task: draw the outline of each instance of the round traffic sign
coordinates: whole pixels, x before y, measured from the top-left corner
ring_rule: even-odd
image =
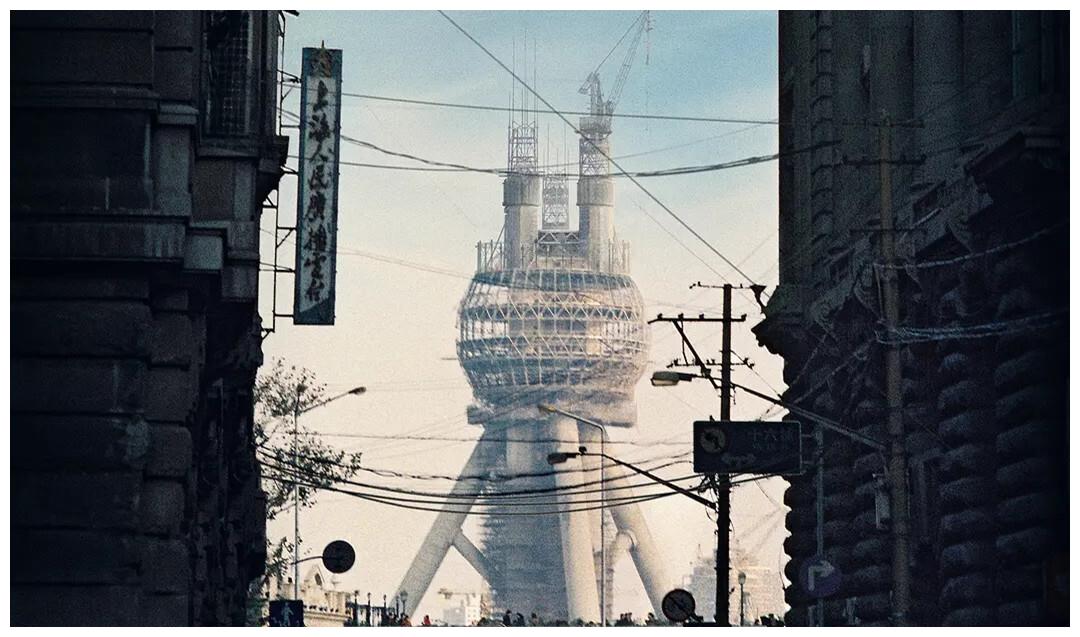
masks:
[[[683,589],[674,589],[666,594],[662,601],[661,609],[664,615],[671,621],[677,623],[683,622],[693,617],[696,606],[695,601],[691,593]]]
[[[355,552],[353,548],[349,543],[342,540],[337,540],[328,544],[324,549],[322,556],[322,560],[326,569],[333,573],[343,573],[349,570],[353,565],[355,561]]]

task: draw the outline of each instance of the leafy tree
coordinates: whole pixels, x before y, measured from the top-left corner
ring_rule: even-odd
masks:
[[[267,522],[293,510],[294,484],[298,485],[299,506],[302,510],[315,505],[317,491],[355,477],[360,472],[361,454],[343,451],[326,444],[318,434],[305,426],[302,414],[327,402],[325,385],[318,382],[313,372],[303,367],[289,366],[279,357],[259,373],[254,389],[255,412],[254,433],[263,481],[262,487],[267,497]],[[293,561],[293,544],[288,536],[274,539],[268,536],[266,569],[263,578],[253,583],[250,599],[261,599],[263,591],[271,578],[281,577],[289,571]],[[260,603],[248,616],[258,625],[264,612]],[[294,446],[294,421],[297,426]]]

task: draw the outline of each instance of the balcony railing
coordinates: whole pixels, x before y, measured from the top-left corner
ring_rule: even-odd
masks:
[[[551,242],[544,239],[539,239],[531,244],[520,246],[515,259],[510,257],[502,241],[477,242],[477,272],[492,272],[516,268],[523,269],[550,269],[596,271],[618,274],[627,274],[629,269],[629,242],[620,240],[616,240],[606,247],[590,247],[583,243],[575,241]]]

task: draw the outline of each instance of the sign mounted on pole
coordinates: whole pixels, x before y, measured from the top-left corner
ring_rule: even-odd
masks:
[[[335,540],[326,546],[322,554],[322,560],[325,568],[331,572],[340,574],[349,570],[355,562],[355,552],[352,546],[347,542],[343,540]]]
[[[304,603],[300,600],[271,600],[269,603],[269,611],[268,624],[272,627],[304,627]]]
[[[694,425],[694,471],[698,473],[734,474],[739,473],[788,475],[801,473],[801,426],[799,422],[785,421],[774,422],[754,421],[696,421]]]
[[[696,605],[695,601],[691,593],[683,589],[674,589],[666,594],[662,600],[661,609],[664,615],[671,621],[675,623],[681,623],[686,621],[700,618],[695,615]]]
[[[300,140],[298,202],[296,229],[297,258],[296,263],[293,320],[297,325],[333,325],[334,319],[340,140],[340,104],[342,51],[322,48],[304,48],[302,62]]]
[[[799,580],[803,590],[811,596],[818,599],[828,597],[834,594],[839,590],[842,580],[842,575],[838,568],[822,556],[818,555],[803,562],[799,572]]]

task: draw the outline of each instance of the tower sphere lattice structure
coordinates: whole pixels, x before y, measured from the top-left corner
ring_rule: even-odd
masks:
[[[539,267],[479,271],[471,282],[459,310],[458,356],[478,400],[490,407],[501,407],[524,390],[538,390],[548,402],[624,404],[632,399],[633,386],[643,373],[648,349],[648,335],[643,317],[643,299],[629,275],[566,268],[558,258],[542,258]]]

